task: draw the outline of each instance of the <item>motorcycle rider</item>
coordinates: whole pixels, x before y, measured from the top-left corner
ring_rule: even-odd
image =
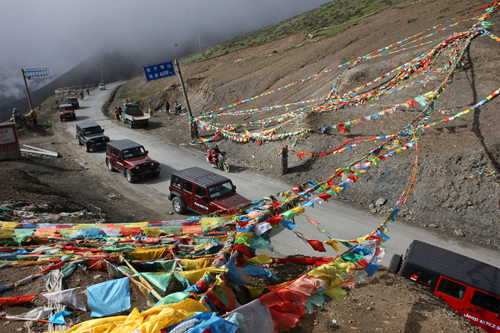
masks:
[[[176,99],[175,101],[175,105],[174,107],[175,115],[179,115],[181,112],[181,104],[178,103]]]
[[[207,153],[208,154],[208,158],[213,167],[217,167],[217,162],[218,156],[220,153],[220,151],[217,143],[215,146],[210,149]]]

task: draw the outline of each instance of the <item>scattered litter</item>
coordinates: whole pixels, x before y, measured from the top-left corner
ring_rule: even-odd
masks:
[[[20,149],[22,152],[35,154],[44,155],[55,157],[60,157],[60,154],[57,152],[55,152],[47,150],[40,148],[35,147],[28,145],[24,144],[21,146],[26,147],[31,149]]]

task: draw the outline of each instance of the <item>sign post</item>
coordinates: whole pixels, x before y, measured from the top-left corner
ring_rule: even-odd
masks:
[[[169,62],[160,63],[143,67],[146,78],[147,83],[148,82],[159,79],[172,76],[175,76],[175,70],[172,61],[167,61]]]
[[[17,159],[21,158],[21,153],[18,139],[15,124],[2,124],[0,127],[0,160]]]
[[[143,67],[147,82],[171,76],[175,76],[175,69],[171,60],[167,62],[160,63]],[[190,119],[190,123],[191,129],[190,129],[192,141],[193,140],[198,137],[197,128],[194,123],[192,113],[183,81],[179,65],[177,59],[175,59],[175,63],[180,80],[181,85],[189,114]]]
[[[50,76],[48,69],[49,68],[35,68],[33,69],[22,69],[21,68],[24,81],[28,99],[30,109],[33,109],[33,107],[26,79],[31,80],[29,79],[44,78],[49,78]]]

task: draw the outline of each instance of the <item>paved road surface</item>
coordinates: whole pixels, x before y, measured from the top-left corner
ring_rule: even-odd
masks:
[[[248,171],[227,174],[212,168],[206,162],[203,154],[184,149],[167,144],[147,135],[145,131],[135,130],[102,115],[101,108],[111,92],[118,84],[107,84],[108,90],[103,91],[95,90],[80,103],[81,109],[77,110],[77,121],[92,120],[97,122],[105,129],[105,133],[113,140],[128,138],[144,145],[152,158],[158,160],[161,164],[162,170],[159,178],[146,180],[138,183],[130,184],[124,178],[115,173],[116,181],[115,186],[127,190],[123,191],[150,203],[151,207],[165,212],[165,221],[173,218],[166,213],[171,209],[171,203],[167,199],[170,176],[172,171],[193,166],[199,166],[230,177],[237,186],[237,192],[252,200],[289,189],[290,186],[275,179],[268,178]],[[413,227],[392,221],[389,225],[391,240],[384,244],[387,253],[382,263],[387,267],[393,254],[403,254],[412,240],[417,239],[441,246],[488,263],[500,268],[500,257],[498,252],[437,235],[430,230]],[[380,216],[373,216],[365,212],[353,209],[334,200],[306,209],[306,215],[320,223],[320,227],[328,232],[332,237],[340,239],[350,239],[365,235],[374,230],[383,220]],[[275,234],[271,240],[275,248],[275,256],[282,257],[293,254],[301,254],[311,256],[335,256],[335,252],[328,244],[326,253],[316,252],[309,245],[305,245],[287,228]],[[81,149],[76,160],[87,166],[98,168],[106,172],[104,152],[85,153],[83,148],[79,148],[75,137],[75,121],[61,124],[70,138],[68,144],[75,145],[75,150]],[[328,238],[320,232],[302,217],[296,217],[297,226],[295,230],[302,233],[306,238],[324,241]]]

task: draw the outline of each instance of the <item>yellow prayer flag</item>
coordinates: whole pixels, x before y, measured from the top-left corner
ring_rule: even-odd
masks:
[[[167,247],[161,247],[163,248],[143,249],[135,249],[135,250],[131,252],[126,252],[130,255],[135,259],[140,260],[150,260],[157,259],[161,258],[164,253],[167,249]]]
[[[0,238],[13,238],[14,234],[14,229],[0,229]]]
[[[159,227],[145,227],[141,230],[143,230],[146,236],[153,237],[157,237],[161,235],[162,234],[166,234],[166,232]]]
[[[295,207],[292,209],[295,213],[295,216],[299,216],[301,214],[305,212],[305,211],[304,207],[303,207],[299,205],[300,206]]]
[[[212,218],[203,218],[198,221],[199,224],[203,226],[213,225],[217,225],[219,222],[219,220],[220,219],[211,217]]]
[[[365,235],[365,236],[358,237],[357,239],[358,243],[360,243],[364,241],[369,235]]]
[[[342,192],[342,191],[344,188],[340,186],[333,186],[332,189],[334,191],[338,194],[341,192]]]
[[[247,260],[249,263],[260,264],[267,264],[272,262],[272,260],[269,256],[265,255],[259,255],[251,258],[247,258]]]
[[[331,286],[337,275],[337,269],[334,263],[326,263],[328,264],[324,264],[317,268],[311,271],[306,275],[311,276],[312,276],[320,279],[325,282],[327,286]]]
[[[18,222],[3,222],[1,230],[2,229],[12,229],[16,228],[19,224]]]
[[[128,227],[133,228],[143,228],[148,226],[149,224],[149,222],[137,222],[133,223],[129,223]]]
[[[330,239],[330,240],[323,242],[329,245],[337,252],[339,252],[341,249],[341,247],[339,243],[334,239]]]
[[[110,317],[95,319],[88,320],[72,327],[68,330],[64,332],[68,333],[73,333],[96,332],[103,332],[110,326],[115,322],[120,323],[125,321],[128,316],[114,316]]]
[[[183,271],[175,272],[184,277],[188,280],[190,284],[194,284],[206,274],[209,273],[215,273],[217,274],[222,273],[227,271],[227,269],[223,269],[214,267],[206,267],[208,268],[193,270],[187,271]]]
[[[211,259],[198,259],[194,260],[190,259],[181,259],[180,262],[181,265],[189,267],[195,269],[203,269],[208,267],[211,265],[212,261]]]
[[[260,297],[266,288],[267,287],[249,287],[248,289],[250,293],[251,299],[256,299]]]
[[[210,242],[207,242],[197,245],[193,248],[194,252],[198,252],[204,249],[211,244]]]
[[[355,267],[354,263],[344,261],[341,257],[337,258],[333,261],[338,272],[342,272],[347,274],[351,269]]]
[[[236,232],[235,238],[246,238],[248,243],[250,241],[254,234],[253,232],[238,232],[237,234]]]
[[[345,295],[346,295],[346,291],[341,288],[338,286],[334,286],[320,291],[322,293],[326,295],[340,303]]]

